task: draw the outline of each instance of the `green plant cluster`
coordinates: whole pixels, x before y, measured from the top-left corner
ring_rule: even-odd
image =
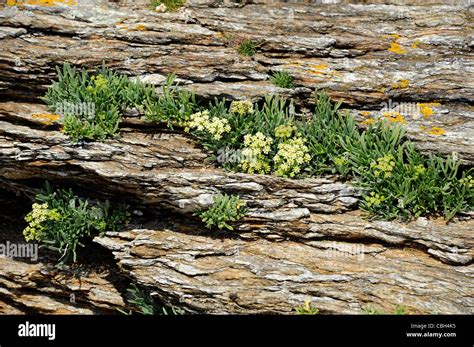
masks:
[[[251,57],[255,55],[257,51],[259,44],[250,39],[243,39],[239,44],[237,47],[237,52],[242,55],[245,56]]]
[[[127,290],[127,302],[135,308],[131,311],[127,312],[119,309],[120,312],[124,314],[129,315],[136,313],[144,315],[180,315],[184,314],[184,310],[171,306],[159,305],[148,292],[134,284],[132,284]]]
[[[181,127],[185,126],[189,120],[190,116],[194,113],[200,110],[200,109],[196,101],[194,93],[180,88],[178,83],[175,82],[176,76],[172,74],[168,76],[166,81],[162,88],[162,93],[159,95],[153,94],[153,96],[144,98],[145,100],[144,107],[146,119],[153,122],[166,122],[169,128],[173,128],[174,125]]]
[[[389,314],[398,315],[405,315],[409,314],[405,306],[401,305],[396,305],[392,313],[381,310],[375,309],[372,305],[368,305],[362,308],[364,314],[371,315],[385,315]]]
[[[272,75],[270,79],[271,83],[272,83],[277,86],[283,88],[293,88],[294,86],[294,80],[292,76],[286,71],[275,71]]]
[[[309,299],[305,301],[303,305],[296,307],[295,310],[297,315],[316,315],[320,313],[318,308],[314,307],[310,299]]]
[[[151,0],[150,3],[150,7],[151,9],[155,9],[162,4],[164,4],[165,5],[167,10],[171,11],[175,11],[182,7],[185,3],[187,1],[183,0]]]
[[[97,140],[102,141],[117,134],[122,112],[128,108],[135,108],[144,113],[150,121],[167,122],[170,127],[174,124],[181,124],[188,119],[189,115],[196,111],[197,107],[193,93],[178,88],[173,74],[168,77],[159,96],[152,85],[130,79],[126,76],[119,74],[108,69],[104,65],[92,74],[83,69],[79,70],[66,63],[62,68],[57,67],[57,79],[48,90],[44,99],[53,112],[57,112],[61,104],[68,103],[77,104],[94,103],[95,114],[88,115],[81,115],[69,112],[62,115],[63,131],[75,142],[82,140]]]
[[[60,261],[65,262],[71,259],[75,262],[77,257],[77,246],[83,247],[82,240],[95,232],[101,235],[106,231],[118,231],[128,222],[129,216],[124,205],[111,206],[108,200],[92,203],[86,199],[79,198],[70,190],[55,190],[47,182],[45,189],[36,195],[36,202],[32,205],[32,210],[25,218],[28,224],[23,233],[27,241],[36,241],[60,253]]]
[[[200,217],[203,223],[205,223],[207,228],[217,227],[219,229],[224,229],[233,230],[233,226],[228,223],[234,222],[246,215],[246,204],[238,196],[223,194],[219,194],[214,197],[212,205],[208,209],[195,213],[195,215]]]
[[[216,159],[220,149],[240,150],[241,160],[221,163],[224,167],[231,170],[262,174],[272,173],[284,177],[314,176],[326,173],[339,173],[342,177],[355,179],[355,183],[364,189],[360,207],[375,218],[392,219],[399,217],[406,220],[429,214],[443,215],[448,222],[459,212],[472,210],[474,205],[474,190],[473,169],[461,170],[459,161],[454,156],[424,155],[407,139],[404,128],[385,122],[380,122],[361,132],[353,116],[339,111],[340,104],[333,104],[325,93],[319,93],[315,101],[315,112],[297,121],[291,112],[292,105],[279,97],[267,97],[261,108],[246,101],[234,101],[229,109],[223,102],[216,102],[208,108],[213,122],[226,125],[216,138],[205,124],[200,128],[189,129],[207,149],[212,150]]]
[[[111,71],[104,66],[100,68],[93,74],[88,73],[85,69],[79,70],[66,63],[62,68],[56,67],[57,73],[57,79],[48,90],[44,99],[52,111],[57,112],[58,106],[64,103],[79,104],[90,103],[94,104],[95,114],[79,115],[66,110],[62,120],[64,131],[73,141],[86,140],[102,140],[115,135],[118,131],[121,113],[125,107],[140,107],[146,99],[155,94],[153,87],[140,82],[132,81],[127,77]]]
[[[240,160],[226,161],[222,163],[225,168],[231,170],[262,174],[272,173],[284,177],[296,177],[300,175],[303,169],[311,160],[310,152],[305,139],[297,128],[296,122],[290,112],[291,108],[284,99],[269,95],[261,107],[255,106],[248,100],[234,101],[228,109],[223,101],[216,101],[209,106],[208,112],[209,118],[200,127],[191,125],[188,129],[200,142],[205,148],[213,152],[213,159],[217,158],[219,151],[225,148],[240,152]],[[218,139],[216,138],[213,124],[222,124]],[[191,115],[191,120],[196,119],[195,115]]]

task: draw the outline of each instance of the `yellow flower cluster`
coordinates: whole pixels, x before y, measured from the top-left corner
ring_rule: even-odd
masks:
[[[220,140],[223,134],[232,130],[226,118],[211,117],[208,110],[204,110],[204,111],[193,114],[190,117],[190,121],[187,128],[184,130],[189,131],[189,129],[195,129],[199,131],[207,132],[213,136],[214,140]]]
[[[87,88],[87,90],[92,93],[96,93],[97,91],[105,89],[108,85],[108,81],[105,77],[101,75],[96,75],[98,76],[93,76],[92,75],[91,80],[94,84],[94,88],[92,85],[92,82]]]
[[[369,208],[373,206],[374,207],[376,207],[381,206],[379,205],[387,199],[384,196],[377,193],[371,192],[370,195],[365,197],[366,203]]]
[[[467,186],[470,189],[474,187],[474,179],[471,175],[467,175],[466,177],[460,179],[460,183]]]
[[[426,171],[426,168],[422,165],[424,164],[418,164],[420,165],[416,165],[414,168],[415,175],[418,176],[422,174]]]
[[[27,227],[23,231],[26,241],[39,240],[40,237],[45,228],[43,223],[47,221],[57,221],[62,217],[56,209],[49,209],[47,203],[39,204],[35,202],[32,206],[32,211],[25,217],[25,221],[29,223]]]
[[[337,157],[333,159],[334,164],[337,166],[345,166],[350,163],[349,162],[345,157]]]
[[[310,161],[311,157],[309,154],[309,149],[304,143],[304,139],[300,137],[296,137],[278,145],[278,151],[273,159],[275,164],[275,174],[280,176],[289,177],[293,177],[300,173],[302,165]]]
[[[248,100],[244,100],[242,101],[233,101],[230,108],[230,112],[236,113],[242,115],[246,114],[251,113],[254,111],[252,102]]]
[[[374,169],[374,175],[377,177],[382,175],[384,179],[385,178],[391,177],[393,169],[395,166],[395,160],[392,154],[386,155],[382,157],[378,158],[376,162],[372,162],[370,166]]]
[[[263,133],[259,132],[254,135],[249,134],[244,136],[244,143],[245,147],[242,151],[243,158],[240,163],[242,170],[248,173],[255,173],[264,174],[270,172],[270,167],[269,160],[267,156],[271,150],[271,144],[273,143],[273,139],[264,135]]]
[[[277,138],[286,139],[291,137],[294,131],[296,131],[296,127],[288,124],[286,125],[281,125],[275,128],[275,137]]]

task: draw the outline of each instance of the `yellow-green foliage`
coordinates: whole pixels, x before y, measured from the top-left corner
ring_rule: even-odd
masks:
[[[202,222],[205,223],[208,228],[216,227],[219,229],[224,229],[233,230],[233,227],[230,223],[234,222],[246,215],[246,203],[237,196],[233,195],[230,196],[226,194],[219,194],[214,197],[212,205],[208,209],[194,213],[201,218]]]
[[[300,306],[295,309],[297,314],[300,315],[315,315],[319,314],[319,310],[311,304],[313,303],[309,299],[305,301],[304,304]]]

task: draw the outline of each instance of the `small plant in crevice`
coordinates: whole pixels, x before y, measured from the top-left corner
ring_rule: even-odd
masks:
[[[135,313],[145,315],[181,315],[185,314],[184,310],[177,308],[177,307],[161,305],[156,302],[150,294],[150,293],[134,284],[132,284],[127,290],[127,295],[126,299],[129,304],[134,307],[132,311],[126,312],[120,309],[117,310],[122,313],[128,315]]]
[[[224,194],[219,194],[214,197],[212,205],[208,209],[194,213],[195,215],[200,217],[202,221],[206,226],[208,228],[216,227],[221,230],[222,229],[233,230],[231,223],[236,221],[245,216],[247,212],[246,203],[237,196]]]
[[[128,223],[129,215],[124,205],[111,205],[108,200],[93,202],[76,196],[71,190],[55,190],[46,182],[45,189],[36,195],[36,201],[32,206],[32,210],[25,218],[28,225],[23,232],[26,241],[36,241],[48,248],[57,251],[60,255],[59,261],[63,263],[71,259],[75,262],[77,258],[77,247],[83,247],[83,239],[95,233],[101,235],[108,231],[117,231],[121,229]]]
[[[238,44],[237,48],[237,52],[241,55],[251,57],[255,55],[257,51],[259,44],[250,39],[244,39]]]
[[[186,0],[151,0],[150,2],[150,6],[148,6],[152,9],[155,9],[161,5],[164,5],[166,10],[173,11],[175,11],[184,6],[186,2]]]
[[[282,88],[287,88],[289,89],[294,87],[294,80],[292,76],[286,71],[275,71],[272,75],[270,79],[270,82],[275,85]]]
[[[371,305],[367,305],[362,308],[363,313],[369,315],[407,315],[409,314],[405,306],[401,305],[396,305],[393,311],[394,312],[389,312],[381,310],[376,309]]]
[[[178,83],[175,82],[176,76],[172,74],[167,77],[165,84],[162,86],[162,94],[153,98],[147,98],[144,103],[146,120],[154,122],[166,122],[171,129],[173,125],[182,127],[186,126],[190,119],[191,115],[199,110],[194,93],[180,88],[179,87]]]
[[[316,315],[320,313],[318,308],[317,310],[317,308],[313,306],[312,301],[309,299],[305,301],[303,305],[296,307],[295,310],[297,315]]]

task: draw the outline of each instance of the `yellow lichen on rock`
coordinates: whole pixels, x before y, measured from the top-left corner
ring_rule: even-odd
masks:
[[[393,84],[392,83],[392,88],[395,89],[404,89],[408,88],[409,84],[409,81],[405,79],[402,79],[397,82]]]
[[[383,117],[391,122],[396,123],[406,124],[406,121],[404,117],[398,112],[388,111],[390,112],[387,112],[383,113]]]
[[[441,104],[437,102],[433,102],[429,103],[418,103],[419,110],[421,115],[425,118],[430,118],[434,113],[432,107],[436,107],[441,106]]]
[[[417,46],[420,46],[418,45],[422,43],[418,40],[417,40],[410,46],[414,49],[420,48]]]
[[[428,132],[427,130],[427,134],[438,136],[444,135],[446,133],[445,129],[444,129],[440,127],[432,127]]]
[[[328,73],[325,71],[329,69],[329,66],[325,64],[315,64],[313,65],[309,65],[308,68],[310,69],[310,73],[317,74],[324,74]]]
[[[59,120],[61,116],[57,114],[32,114],[31,117],[35,119],[39,119],[41,123],[45,124],[46,125],[50,125]]]
[[[147,27],[145,25],[141,24],[137,25],[135,28],[135,30],[142,31],[146,31],[147,29]]]
[[[391,46],[388,50],[391,52],[398,54],[405,54],[407,53],[406,49],[405,49],[399,44],[395,42],[393,42],[392,41]]]

